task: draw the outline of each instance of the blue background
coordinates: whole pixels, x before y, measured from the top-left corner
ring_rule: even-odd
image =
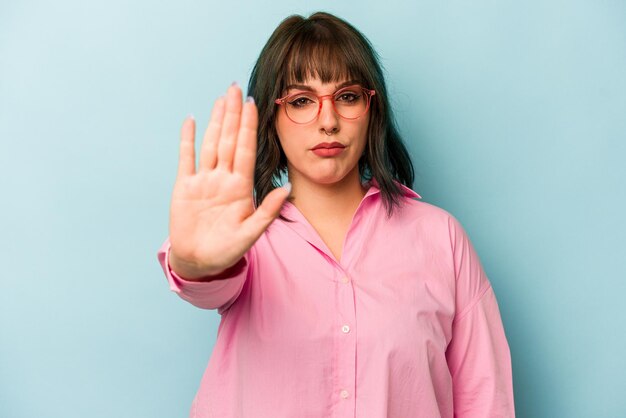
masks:
[[[199,136],[205,129],[212,103],[234,79],[244,86],[260,50],[275,27],[288,14],[327,10],[348,20],[367,35],[381,55],[398,119],[418,172],[414,188],[427,201],[452,212],[468,230],[495,289],[512,352],[517,417],[626,417],[626,359],[624,206],[626,202],[626,6],[624,1],[421,1],[217,2],[79,1],[4,1],[0,6],[0,176],[3,194],[0,209],[1,245],[0,338],[0,417],[185,417],[213,347],[219,319],[217,312],[197,309],[170,292],[155,255],[168,233],[169,200],[176,173],[180,124],[188,113],[196,115]]]

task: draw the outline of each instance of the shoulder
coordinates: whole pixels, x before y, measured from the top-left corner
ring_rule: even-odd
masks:
[[[404,197],[403,203],[395,216],[395,223],[411,230],[417,230],[430,236],[453,241],[466,236],[465,229],[455,215],[443,208],[420,200]]]
[[[402,206],[399,214],[403,219],[405,221],[413,219],[414,220],[427,221],[431,223],[445,225],[447,226],[450,221],[453,220],[457,222],[455,216],[445,209],[430,203],[408,197],[404,197]]]

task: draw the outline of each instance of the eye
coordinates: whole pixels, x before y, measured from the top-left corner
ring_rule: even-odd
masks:
[[[288,104],[296,108],[300,108],[308,105],[313,103],[315,102],[308,97],[306,96],[299,96],[292,99],[294,100],[288,101]]]
[[[343,92],[336,96],[335,101],[343,102],[348,104],[351,103],[358,101],[361,97],[361,95],[357,93],[353,92]]]

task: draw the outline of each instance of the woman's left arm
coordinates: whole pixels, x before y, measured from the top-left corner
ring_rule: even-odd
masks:
[[[463,228],[455,218],[451,216],[449,224],[450,237],[456,278],[456,314],[452,326],[452,336],[446,352],[446,356],[453,382],[454,404],[454,418],[515,418],[512,376],[511,357],[495,294],[473,247]]]

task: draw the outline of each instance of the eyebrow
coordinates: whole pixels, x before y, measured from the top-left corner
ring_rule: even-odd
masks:
[[[292,89],[297,89],[314,92],[317,93],[315,89],[310,86],[301,84],[290,84],[292,85],[288,85],[285,89],[285,93]],[[361,84],[361,81],[357,80],[348,80],[336,86],[336,90],[338,90],[344,87],[349,86],[356,84]]]

